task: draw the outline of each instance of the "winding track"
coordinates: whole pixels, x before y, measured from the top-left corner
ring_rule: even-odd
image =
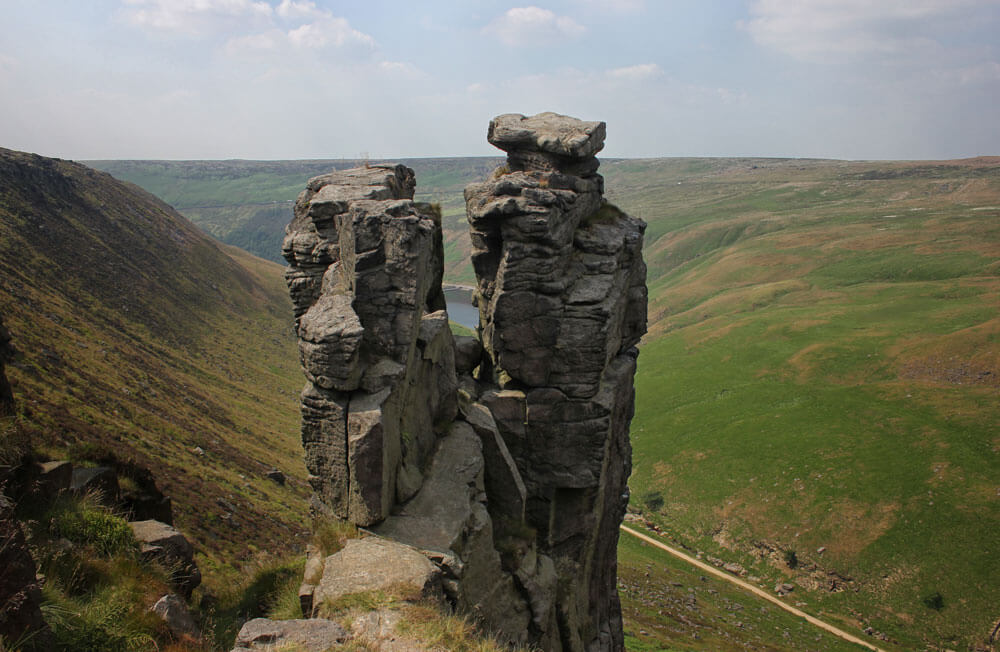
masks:
[[[864,647],[875,652],[886,652],[880,648],[870,643],[785,603],[763,590],[757,587],[696,559],[645,534],[639,532],[623,524],[621,530],[665,551],[678,558],[704,571],[738,586],[776,605],[786,611],[804,619],[808,622],[844,640]]]

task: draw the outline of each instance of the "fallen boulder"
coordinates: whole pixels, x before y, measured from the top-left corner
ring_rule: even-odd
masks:
[[[140,550],[144,558],[160,563],[171,572],[171,581],[186,600],[190,598],[191,592],[201,583],[201,574],[193,558],[193,547],[184,535],[172,526],[153,520],[129,522],[136,540],[140,543]]]
[[[232,652],[248,652],[254,650],[299,650],[303,652],[324,652],[337,647],[348,639],[348,633],[343,627],[333,621],[322,619],[276,620],[256,618],[245,623],[238,634]]]
[[[201,638],[201,634],[183,599],[174,594],[165,594],[150,609],[162,619],[173,636],[178,639],[188,639],[198,642]]]
[[[324,604],[331,605],[338,599],[348,595],[380,590],[394,592],[407,599],[440,597],[440,570],[417,550],[399,543],[375,537],[348,540],[343,549],[325,559],[322,577],[317,584],[313,598],[313,613],[322,610]]]
[[[120,491],[117,474],[114,469],[108,467],[101,466],[97,467],[73,467],[70,485],[70,490],[76,494],[97,493],[106,501],[111,502],[117,501]]]

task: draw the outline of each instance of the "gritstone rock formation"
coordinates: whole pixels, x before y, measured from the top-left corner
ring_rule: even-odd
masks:
[[[317,509],[364,526],[383,521],[393,505],[411,498],[422,485],[422,476],[439,435],[456,414],[454,355],[441,289],[443,254],[439,216],[430,205],[413,202],[414,176],[410,168],[381,166],[340,172],[313,178],[298,199],[282,252],[291,265],[287,278],[295,308],[302,367],[308,381],[302,396],[302,437]]]
[[[508,169],[466,189],[480,317],[480,339],[452,337],[443,303],[440,215],[429,205],[412,202],[415,179],[409,168],[384,166],[343,171],[311,179],[298,201],[283,247],[306,385],[302,395],[302,435],[317,511],[369,527],[375,534],[422,551],[440,570],[440,596],[457,610],[472,614],[506,641],[556,651],[603,652],[624,650],[616,580],[616,543],[627,500],[631,450],[628,439],[637,344],[646,327],[645,267],[640,256],[644,224],[604,202],[596,154],[603,146],[605,126],[549,113],[533,117],[503,115],[490,122],[489,141],[508,152]],[[336,556],[309,560],[313,575],[301,590],[304,604],[316,604],[344,561]]]
[[[618,529],[627,506],[631,453],[627,430],[633,413],[633,379],[638,343],[646,328],[645,266],[640,255],[645,224],[602,200],[603,184],[594,155],[603,147],[606,125],[547,113],[531,117],[504,114],[490,122],[489,142],[508,152],[509,172],[465,189],[477,279],[481,339],[486,352],[478,377],[484,389],[479,400],[490,408],[527,489],[526,522],[538,532],[538,548],[553,559],[560,581],[556,607],[563,650],[623,650],[620,609],[616,586],[616,549]]]

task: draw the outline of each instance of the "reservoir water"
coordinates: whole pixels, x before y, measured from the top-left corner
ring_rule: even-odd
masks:
[[[472,294],[472,290],[469,288],[450,286],[444,289],[445,297],[449,319],[466,327],[475,330],[478,326],[479,315],[478,309],[471,304]]]

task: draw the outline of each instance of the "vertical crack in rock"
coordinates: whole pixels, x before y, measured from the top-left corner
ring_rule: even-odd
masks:
[[[633,380],[638,343],[646,328],[645,266],[640,255],[645,224],[603,200],[603,181],[594,155],[604,147],[605,125],[601,122],[586,122],[548,112],[531,117],[513,114],[500,115],[489,124],[488,141],[508,153],[508,166],[483,183],[470,185],[465,192],[471,234],[484,359],[479,369],[482,403],[488,406],[524,481],[527,492],[526,523],[537,531],[539,551],[553,560],[560,581],[556,603],[559,641],[548,643],[549,650],[624,650],[616,579],[616,544],[628,497],[627,480],[632,466],[628,430],[634,407]]]

